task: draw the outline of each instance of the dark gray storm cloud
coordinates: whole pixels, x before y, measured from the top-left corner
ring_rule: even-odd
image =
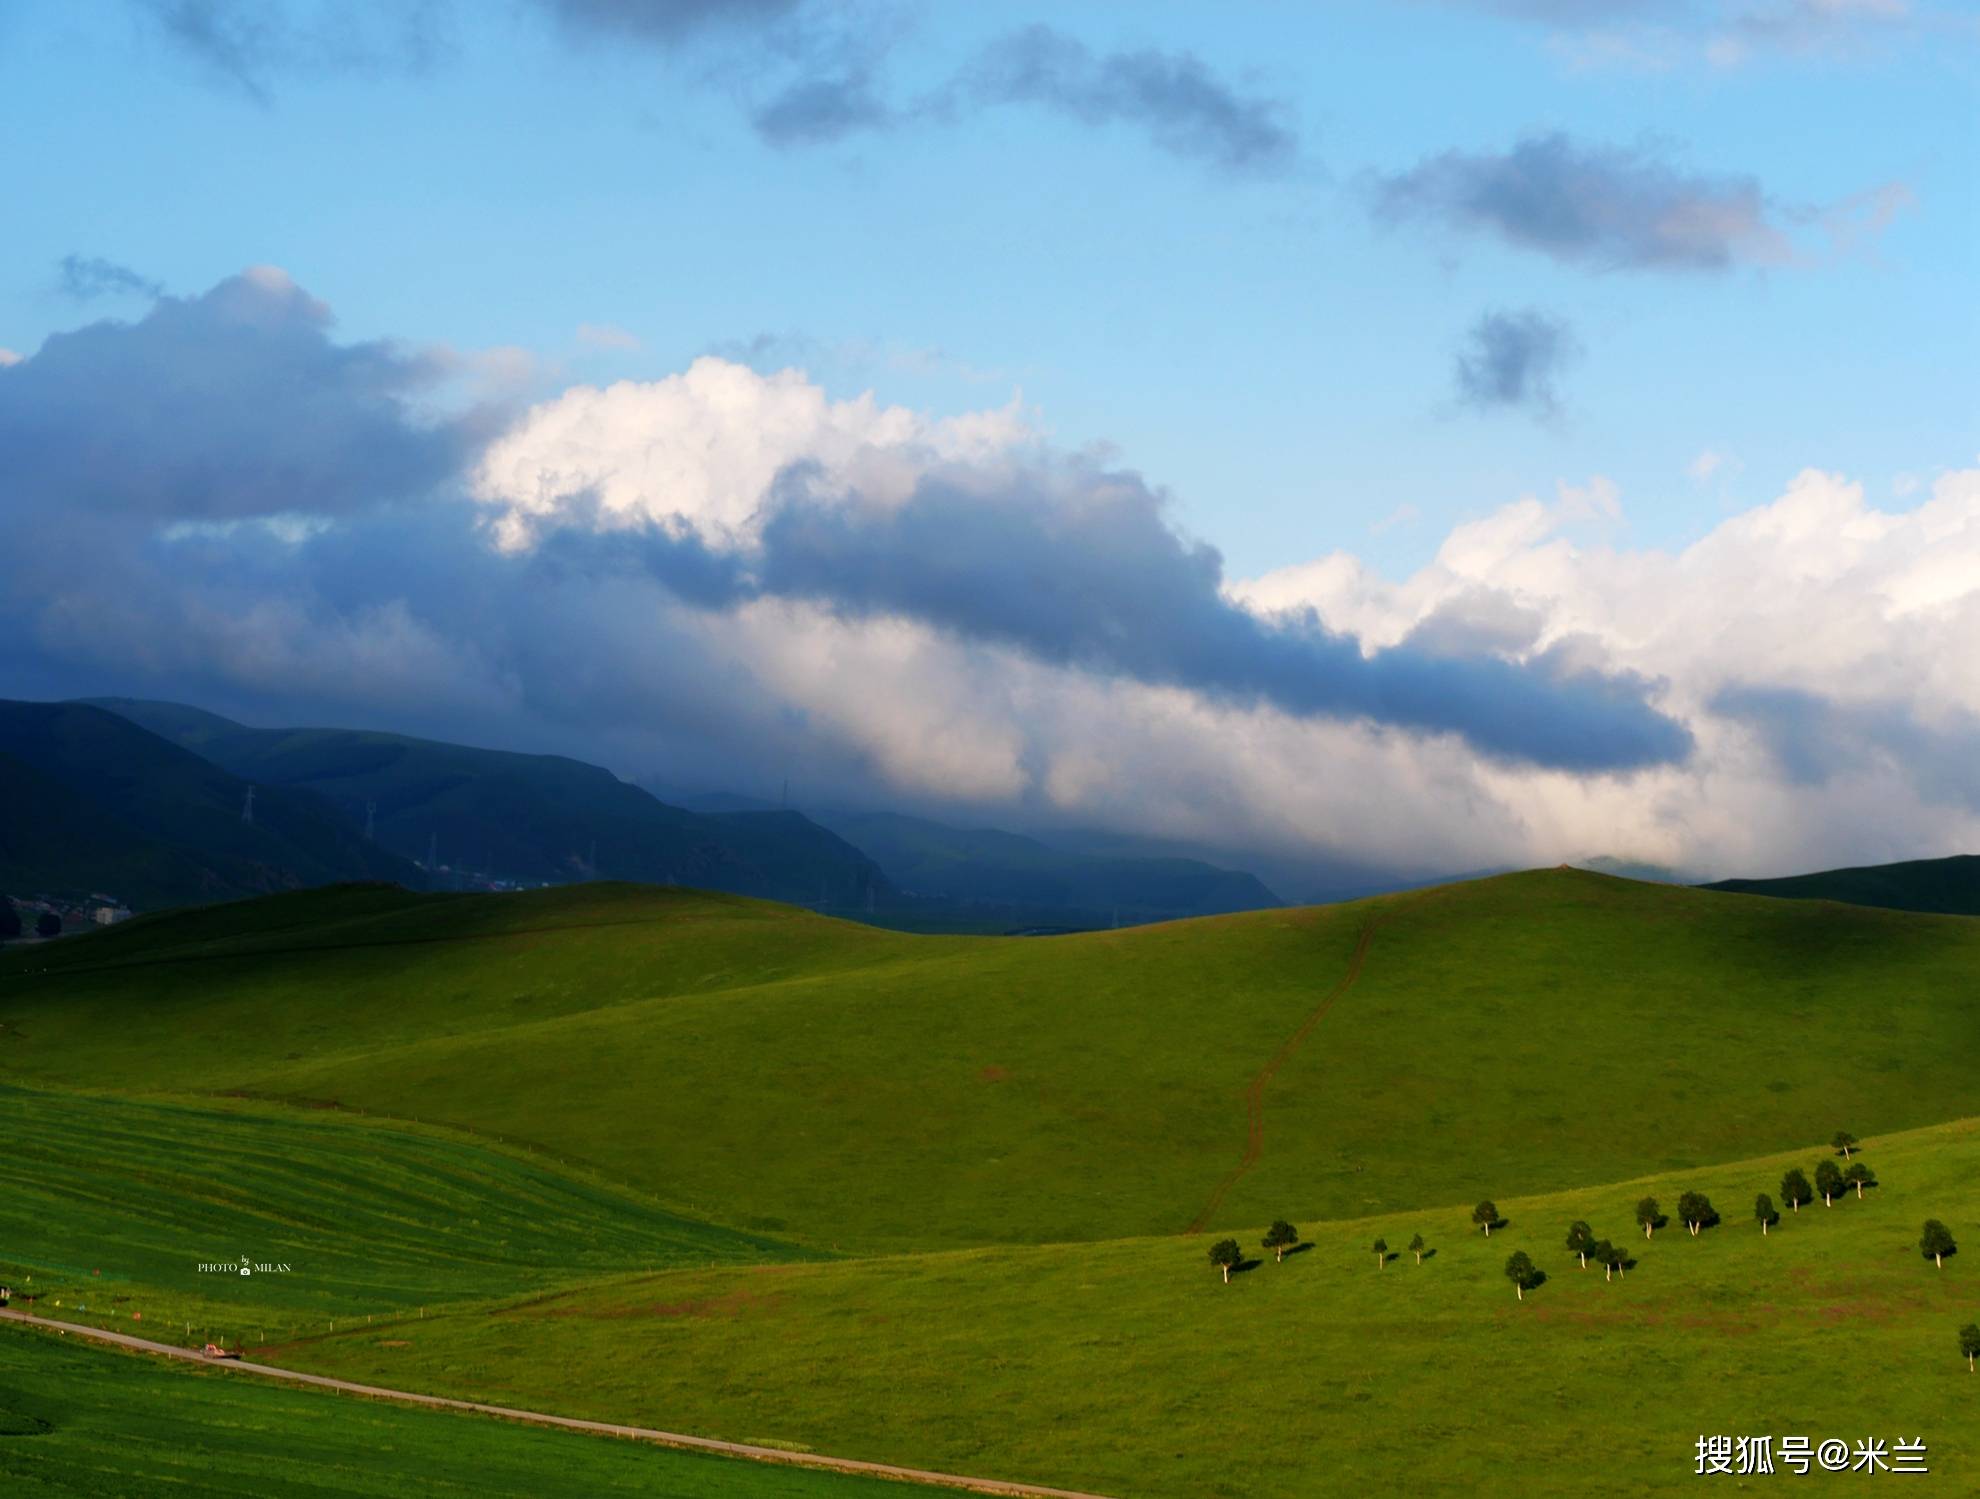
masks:
[[[1228,170],[1268,171],[1291,165],[1298,152],[1298,137],[1286,122],[1287,110],[1279,101],[1240,91],[1192,55],[1143,49],[1097,54],[1075,38],[1045,25],[1034,25],[992,44],[963,74],[961,96],[985,104],[1033,104],[1091,126],[1122,124],[1144,129],[1161,149]]]
[[[1923,721],[1911,706],[1900,702],[1841,703],[1800,689],[1739,684],[1719,691],[1708,705],[1714,713],[1741,723],[1756,737],[1783,775],[1793,784],[1816,787],[1844,775],[1883,770],[1910,784],[1928,802],[1980,810],[1980,717],[1961,711],[1935,723]]]
[[[104,258],[71,253],[58,262],[58,288],[64,295],[79,301],[88,301],[107,296],[140,296],[154,299],[164,295],[165,289],[162,283],[144,276],[130,268]]]
[[[1517,248],[1600,269],[1715,271],[1785,260],[1791,252],[1756,178],[1683,172],[1648,152],[1578,144],[1562,133],[1524,137],[1509,152],[1445,152],[1403,172],[1375,179],[1371,201],[1378,219],[1389,223],[1426,222],[1493,236]]]
[[[1578,351],[1566,322],[1531,309],[1487,313],[1474,324],[1457,356],[1454,374],[1459,401],[1477,410],[1519,409],[1545,419],[1559,412],[1558,376]]]
[[[7,453],[4,482],[8,505],[58,514],[86,508],[156,521],[224,519],[289,512],[334,515],[359,506],[421,494],[457,470],[473,438],[461,422],[421,422],[413,406],[442,373],[434,362],[381,343],[337,344],[329,334],[329,312],[278,272],[253,271],[226,280],[198,298],[161,298],[137,323],[100,322],[50,337],[35,355],[0,372],[0,452]]]
[[[1563,672],[1483,655],[1466,657],[1405,647],[1365,654],[1355,638],[1330,631],[1310,609],[1267,621],[1223,597],[1221,556],[1208,545],[1186,541],[1165,521],[1159,496],[1129,474],[1078,474],[1070,484],[1045,481],[986,492],[929,480],[903,505],[863,507],[813,499],[793,483],[768,510],[761,542],[760,587],[772,594],[807,598],[849,615],[897,615],[919,620],[964,639],[1012,647],[1041,660],[1306,716],[1358,719],[1424,732],[1457,734],[1487,757],[1585,772],[1625,770],[1682,760],[1691,748],[1688,731],[1647,704],[1649,685],[1634,678]]]
[[[192,299],[163,298],[137,323],[100,322],[60,336],[0,374],[0,519],[38,544],[0,553],[0,626],[32,661],[73,663],[73,688],[235,701],[250,688],[316,700],[345,715],[353,704],[624,730],[687,704],[717,720],[729,696],[744,704],[719,733],[759,734],[775,700],[697,644],[677,605],[715,614],[764,598],[803,601],[845,616],[915,620],[978,652],[1009,652],[1105,678],[1174,686],[1216,701],[1460,738],[1487,758],[1593,774],[1667,763],[1690,752],[1688,732],[1651,705],[1652,684],[1505,653],[1504,613],[1484,602],[1436,637],[1370,653],[1308,611],[1262,619],[1225,598],[1220,554],[1174,530],[1160,494],[1132,475],[1043,454],[992,477],[972,468],[933,473],[899,504],[822,491],[816,472],[789,469],[766,498],[755,543],[714,542],[683,521],[623,530],[580,496],[525,554],[498,552],[458,482],[490,433],[474,419],[436,420],[420,414],[439,368],[385,344],[335,342],[327,311],[277,272],[256,270]]]

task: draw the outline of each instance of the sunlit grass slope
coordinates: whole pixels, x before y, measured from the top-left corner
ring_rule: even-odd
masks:
[[[0,1490],[13,1499],[104,1499],[398,1499],[413,1494],[433,1499],[591,1499],[595,1496],[638,1495],[645,1499],[905,1499],[934,1492],[920,1487],[807,1472],[280,1386],[255,1379],[102,1350],[52,1333],[0,1326]]]
[[[1971,1113],[1970,1059],[1980,1052],[1980,922],[1858,908],[1740,897],[1556,870],[1330,907],[1264,912],[1038,941],[906,937],[732,897],[609,885],[504,897],[412,897],[377,891],[324,892],[152,923],[0,959],[0,1072],[21,1080],[123,1089],[236,1090],[418,1118],[527,1142],[655,1194],[695,1216],[847,1250],[1097,1238],[1176,1231],[1196,1218],[1246,1153],[1246,1088],[1331,994],[1331,1006],[1263,1090],[1262,1148],[1212,1221],[1339,1217],[1456,1200],[1476,1189],[1542,1191],[1751,1155],[1850,1127],[1861,1133],[1922,1125]],[[1360,977],[1338,990],[1364,937]]]
[[[1434,1209],[1307,1229],[1314,1245],[1276,1265],[1258,1249],[1259,1224],[1241,1232],[1259,1265],[1221,1284],[1200,1238],[964,1251],[754,1269],[666,1272],[554,1297],[285,1347],[280,1358],[326,1372],[729,1436],[767,1436],[879,1458],[1147,1497],[1407,1494],[1627,1495],[1692,1491],[1699,1434],[1926,1439],[1932,1478],[1809,1476],[1826,1493],[1917,1483],[1933,1494],[1980,1492],[1980,1383],[1958,1355],[1957,1328],[1980,1317],[1980,1120],[1865,1141],[1882,1186],[1826,1209],[1817,1200],[1761,1235],[1750,1206],[1792,1164],[1812,1171],[1819,1149],[1534,1198],[1498,1197],[1505,1224],[1486,1241],[1468,1220],[1471,1197]],[[1706,1191],[1724,1219],[1694,1238],[1673,1221],[1647,1243],[1634,1230],[1632,1205],[1648,1191],[1673,1215],[1679,1193]],[[1578,1268],[1563,1239],[1577,1217],[1636,1255],[1621,1281]],[[1924,1217],[1942,1217],[1969,1246],[1939,1271],[1917,1251]],[[1520,1302],[1502,1271],[1509,1252],[1525,1249],[1548,1276]],[[1420,1266],[1405,1252],[1379,1270],[1369,1245],[1379,1235],[1397,1252],[1420,1232],[1434,1252]]]
[[[313,1112],[277,1114],[264,1105],[186,1106],[0,1086],[0,1141],[5,1141],[7,1188],[0,1195],[0,1283],[34,1295],[40,1312],[180,1341],[189,1321],[199,1338],[246,1339],[450,1302],[566,1285],[590,1276],[671,1265],[780,1260],[793,1252],[771,1241],[689,1220],[621,1189],[464,1137]],[[199,1265],[243,1260],[290,1269],[244,1277],[200,1272]]]

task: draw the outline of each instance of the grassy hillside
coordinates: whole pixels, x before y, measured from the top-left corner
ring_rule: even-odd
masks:
[[[1063,925],[1101,926],[1269,908],[1281,903],[1256,877],[1191,859],[1093,855],[1060,849],[1030,837],[994,829],[962,829],[898,813],[820,814],[818,820],[873,857],[890,879],[907,892],[1008,910],[1014,923],[1027,919]]]
[[[511,880],[565,882],[603,877],[696,886],[858,910],[889,887],[867,856],[796,813],[711,818],[665,804],[600,767],[563,757],[490,750],[393,734],[328,728],[257,729],[184,705],[103,698],[98,704],[260,785],[304,787],[332,800],[360,825],[369,817],[380,845],[406,857]]]
[[[1980,916],[1980,856],[1964,856],[1834,870],[1774,879],[1729,879],[1704,887],[1713,890],[1798,899],[1819,899],[1900,910]]]
[[[1632,1495],[1690,1490],[1699,1434],[1926,1439],[1932,1492],[1980,1492],[1980,1386],[1957,1353],[1955,1331],[1980,1308],[1980,1120],[1866,1141],[1882,1186],[1827,1210],[1817,1202],[1761,1234],[1750,1213],[1755,1192],[1775,1193],[1784,1167],[1813,1168],[1819,1149],[1535,1198],[1498,1197],[1505,1225],[1487,1241],[1469,1223],[1468,1201],[1309,1230],[1312,1248],[1220,1282],[1197,1238],[961,1252],[762,1269],[666,1272],[552,1298],[339,1335],[280,1350],[281,1358],[326,1372],[637,1420],[664,1418],[704,1434],[762,1434],[879,1457],[1148,1497],[1410,1494]],[[1632,1228],[1632,1204],[1649,1191],[1670,1211],[1688,1189],[1708,1192],[1724,1221],[1694,1238],[1672,1223],[1646,1243]],[[1635,1254],[1621,1281],[1578,1267],[1562,1240],[1576,1217]],[[1921,1219],[1943,1217],[1971,1247],[1938,1271],[1915,1248]],[[1526,1250],[1548,1277],[1520,1302],[1501,1270],[1512,1250]],[[1419,1232],[1435,1252],[1419,1266],[1405,1253],[1378,1270],[1369,1246],[1378,1235],[1397,1251]],[[1853,1492],[1874,1482],[1816,1473],[1813,1482]],[[1261,1228],[1241,1234],[1256,1255]]]
[[[468,1300],[569,1284],[584,1278],[669,1265],[777,1261],[793,1252],[772,1241],[697,1222],[554,1164],[427,1128],[392,1127],[326,1112],[296,1113],[231,1100],[197,1106],[0,1087],[0,1136],[6,1143],[10,1186],[0,1197],[0,1282],[37,1296],[37,1309],[82,1320],[145,1321],[167,1337],[191,1322],[202,1337],[245,1337]],[[291,1265],[290,1271],[245,1277],[199,1272],[199,1264],[241,1260]]]
[[[1635,884],[1577,871],[1542,871],[1336,907],[1266,912],[1042,941],[904,937],[740,899],[607,886],[499,897],[293,896],[236,915],[263,928],[239,940],[168,918],[0,961],[0,1069],[21,1083],[239,1091],[433,1121],[537,1145],[718,1223],[840,1250],[1095,1239],[1294,1217],[1350,1217],[1498,1193],[1546,1191],[1750,1156],[1851,1126],[1860,1133],[1918,1126],[1971,1112],[1970,1060],[1980,1048],[1980,926],[1964,921]]]
[[[222,1499],[393,1499],[414,1494],[445,1499],[576,1499],[635,1494],[645,1499],[906,1499],[935,1492],[914,1486],[807,1472],[288,1387],[223,1372],[99,1350],[69,1338],[10,1325],[0,1328],[0,1488],[13,1499]]]
[[[417,883],[418,875],[407,862],[368,842],[330,803],[305,790],[256,785],[252,821],[243,819],[249,783],[114,714],[87,705],[0,702],[0,791],[7,813],[0,821],[0,892],[78,895],[100,891],[143,907],[218,900],[339,880],[378,879]]]

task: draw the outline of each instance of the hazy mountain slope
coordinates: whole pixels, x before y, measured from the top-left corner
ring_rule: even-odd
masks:
[[[1933,860],[1911,861],[1878,866],[1854,867],[1772,879],[1729,879],[1705,885],[1705,889],[1797,899],[1823,899],[1890,909],[1980,916],[1980,856],[1963,855]]]
[[[751,818],[700,815],[666,804],[599,767],[564,757],[490,750],[387,733],[334,729],[255,729],[183,705],[104,699],[102,704],[242,776],[264,783],[306,787],[332,799],[362,826],[368,819],[380,844],[410,858],[522,882],[570,882],[602,877],[687,885],[857,910],[890,888],[876,865],[842,839],[796,814]]]
[[[0,702],[0,751],[12,776],[0,838],[0,887],[16,893],[82,894],[99,891],[144,907],[217,900],[347,880],[379,879],[416,883],[418,875],[405,861],[372,844],[330,803],[306,790],[256,785],[251,818],[247,818],[248,782],[119,716],[88,705]]]
[[[1253,876],[1188,858],[1091,855],[1059,848],[1035,838],[995,829],[964,829],[921,818],[892,813],[822,813],[817,819],[869,854],[902,890],[960,901],[1088,913],[1099,924],[1217,914],[1279,906],[1279,899]]]

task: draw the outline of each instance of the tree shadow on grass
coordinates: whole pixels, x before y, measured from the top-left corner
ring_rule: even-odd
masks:
[[[1246,1258],[1231,1267],[1232,1275],[1247,1273],[1259,1268],[1263,1261],[1258,1258]]]
[[[1289,1257],[1311,1251],[1315,1247],[1313,1243],[1309,1241],[1286,1247],[1285,1255]]]

